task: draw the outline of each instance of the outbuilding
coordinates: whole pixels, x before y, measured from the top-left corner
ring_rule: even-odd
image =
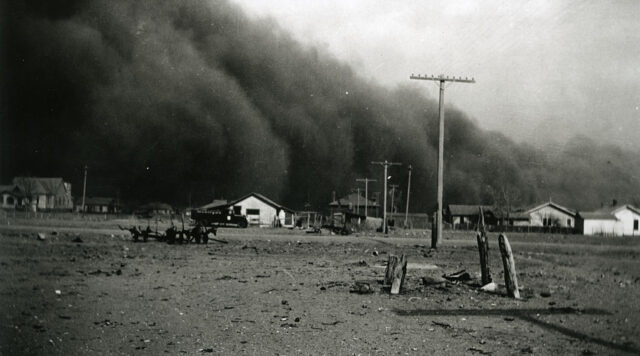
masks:
[[[622,226],[619,220],[612,214],[605,212],[581,212],[577,214],[576,229],[584,235],[607,236],[622,236]]]

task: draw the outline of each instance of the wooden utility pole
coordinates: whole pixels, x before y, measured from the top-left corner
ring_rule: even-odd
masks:
[[[384,167],[384,196],[383,201],[384,199],[383,212],[383,233],[387,235],[386,207],[387,199],[387,184],[388,176],[387,174],[389,165],[390,166],[397,165],[401,165],[401,163],[391,162],[389,162],[386,160],[383,162],[372,161],[371,164],[383,165]]]
[[[438,182],[437,199],[438,209],[436,218],[437,220],[437,231],[434,239],[432,239],[432,248],[437,248],[437,245],[442,238],[442,225],[443,193],[443,161],[444,139],[444,96],[445,82],[475,83],[474,77],[470,79],[459,77],[450,77],[442,75],[436,77],[432,75],[428,76],[414,75],[412,74],[409,79],[438,81],[440,90],[439,95],[439,139],[438,162]]]
[[[365,183],[365,217],[368,217],[368,184],[369,182],[373,182],[377,181],[374,179],[363,178],[359,179],[356,179],[356,181],[363,182]]]
[[[408,170],[408,179],[407,194],[406,205],[405,216],[404,227],[407,228],[408,226],[408,220],[409,200],[410,196],[411,178],[412,167],[413,166],[409,165]]]
[[[395,203],[394,205],[395,199],[395,193],[397,189],[400,186],[397,184],[390,184],[391,196],[391,213],[395,213],[394,208],[395,210]]]
[[[351,189],[351,192],[356,192],[357,194],[357,206],[356,211],[357,215],[360,215],[360,187],[358,187],[354,189]]]
[[[84,167],[84,171],[83,190],[82,203],[82,207],[81,209],[84,214],[85,210],[85,204],[86,190],[87,172],[87,170],[88,168],[86,164]]]

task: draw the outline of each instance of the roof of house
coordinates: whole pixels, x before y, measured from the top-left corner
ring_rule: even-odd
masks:
[[[13,184],[17,186],[26,194],[56,195],[65,193],[65,183],[63,179],[59,177],[48,178],[46,177],[14,177]]]
[[[573,216],[576,216],[577,212],[573,210],[560,205],[551,201],[540,204],[532,208],[528,209],[525,213],[529,214],[533,212],[541,209],[548,206],[565,213],[565,214]]]
[[[353,193],[346,196],[333,201],[329,204],[331,207],[352,206],[358,206],[358,200],[361,207],[365,205],[373,207],[377,207],[377,202],[372,201],[362,196],[357,193]]]
[[[474,216],[479,215],[479,208],[482,207],[484,214],[491,213],[492,215],[492,206],[486,205],[467,205],[453,204],[449,204],[448,209],[450,214],[456,216]]]
[[[21,196],[23,195],[22,192],[18,186],[13,184],[11,185],[0,185],[0,193],[10,193],[14,195]]]
[[[172,207],[168,204],[160,202],[152,202],[141,206],[139,209],[143,209],[154,210],[158,211],[159,210],[172,210]]]
[[[614,214],[619,211],[625,209],[627,209],[635,213],[640,215],[640,209],[637,208],[632,205],[628,204],[622,204],[620,205],[605,207],[598,209],[595,212]]]
[[[86,197],[85,200],[85,205],[108,205],[115,204],[115,198],[105,197]],[[82,203],[82,199],[81,197],[77,199],[77,204],[81,204]]]
[[[609,213],[603,212],[599,212],[595,211],[597,212],[579,212],[578,215],[580,217],[584,220],[617,220],[615,216]]]
[[[250,193],[240,198],[235,200],[228,203],[229,206],[234,205],[252,196],[256,198],[277,209],[281,209],[289,212],[294,213],[295,211],[277,203],[263,195],[259,193],[253,192]]]

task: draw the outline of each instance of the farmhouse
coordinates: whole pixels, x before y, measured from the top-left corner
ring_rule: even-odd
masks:
[[[626,203],[625,205],[620,205],[602,208],[594,212],[583,212],[579,213],[579,218],[577,224],[579,231],[586,235],[619,236],[640,236],[640,209]]]
[[[365,207],[367,211],[367,215],[374,215],[371,213],[375,212],[376,217],[378,213],[378,205],[376,201],[369,200],[357,193],[353,193],[341,198],[336,199],[329,204],[330,209],[334,212],[348,212],[353,213],[357,215],[365,215]]]
[[[33,211],[42,210],[67,210],[71,211],[73,208],[73,199],[71,193],[71,184],[66,182],[61,178],[20,177],[13,178],[13,185],[17,186],[24,195],[25,199],[25,204],[29,204],[29,209]]]
[[[152,202],[141,206],[136,209],[135,214],[138,215],[149,217],[157,215],[171,215],[173,212],[173,208],[168,204],[160,202]]]
[[[279,204],[259,193],[253,192],[227,204],[228,207],[233,209],[235,215],[245,215],[250,225],[255,225],[263,227],[273,226],[274,227],[294,227],[295,223],[295,213],[294,211]]]
[[[84,204],[84,210],[82,210],[82,198],[77,199],[76,204],[76,211],[82,211],[88,213],[110,213],[112,214],[120,212],[120,206],[115,198],[105,197],[86,197]]]
[[[529,217],[529,224],[532,226],[547,226],[554,227],[575,228],[576,212],[553,202],[550,201],[534,207],[525,212]]]

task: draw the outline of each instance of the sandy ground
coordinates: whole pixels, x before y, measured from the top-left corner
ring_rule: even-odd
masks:
[[[13,225],[0,227],[0,355],[84,355],[88,354],[159,355],[241,354],[260,355],[324,354],[329,355],[471,355],[556,354],[561,355],[640,354],[640,238],[610,239],[569,236],[515,235],[511,238],[523,300],[508,299],[502,290],[493,294],[478,291],[477,280],[464,283],[442,281],[441,275],[465,269],[475,275],[479,268],[474,234],[447,234],[438,251],[430,250],[427,236],[419,232],[406,237],[342,236],[317,236],[283,230],[222,229],[217,236],[228,243],[211,242],[207,245],[168,245],[160,242],[136,243],[113,227],[86,228]],[[390,296],[381,283],[388,254],[407,254],[412,267],[401,295]],[[491,234],[490,264],[494,280],[504,283],[496,236]],[[368,283],[376,290],[372,294],[350,293],[355,281]],[[47,233],[45,241],[37,240],[34,233],[40,231]]]

